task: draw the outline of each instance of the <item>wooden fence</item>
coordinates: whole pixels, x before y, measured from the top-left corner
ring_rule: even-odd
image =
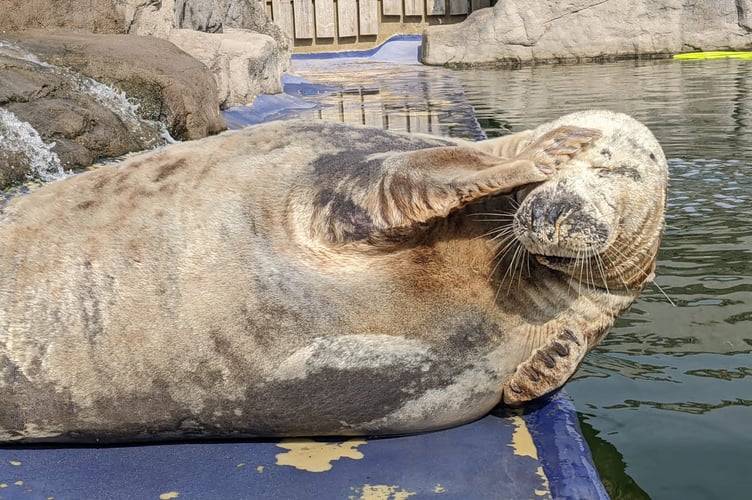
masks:
[[[267,12],[271,17],[294,42],[295,47],[319,45],[346,45],[361,42],[379,42],[391,35],[401,32],[412,32],[419,33],[426,24],[437,24],[441,22],[458,22],[465,18],[471,11],[492,5],[493,0],[267,0]]]

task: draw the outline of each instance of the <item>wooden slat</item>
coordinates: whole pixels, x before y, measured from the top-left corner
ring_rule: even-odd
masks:
[[[405,16],[418,16],[422,15],[423,11],[423,0],[405,0],[404,2]]]
[[[490,0],[471,0],[471,11],[474,11],[473,12],[482,8],[490,7]]]
[[[360,104],[363,115],[363,122],[365,125],[381,127],[383,119],[383,104],[381,95],[378,89],[374,87],[373,88],[361,90],[360,99]],[[378,82],[371,82],[376,86]]]
[[[348,37],[357,36],[357,0],[339,0],[337,3],[339,37]]]
[[[388,123],[388,129],[394,131],[408,131],[407,117],[405,112],[401,110],[396,110],[387,113]]]
[[[321,119],[328,121],[337,121],[337,122],[341,121],[340,114],[339,106],[323,106],[319,111],[319,115]]]
[[[396,15],[398,16],[402,14],[402,0],[382,0],[382,13],[385,15]]]
[[[410,131],[414,133],[416,132],[426,134],[430,133],[429,121],[426,112],[421,112],[411,115],[410,122]]]
[[[363,124],[364,120],[363,112],[361,104],[361,97],[357,94],[344,94],[342,97],[342,121],[346,123],[359,124]]]
[[[334,4],[333,0],[317,0],[314,5],[315,6],[316,20],[316,36],[319,38],[333,38],[335,35],[334,10]]]
[[[379,31],[378,8],[377,0],[359,0],[359,30],[361,35],[378,35]]]
[[[288,36],[292,38],[294,37],[293,26],[292,4],[290,0],[272,0],[272,6],[273,20]]]
[[[426,15],[430,16],[433,15],[446,15],[446,4],[445,0],[426,0]]]
[[[468,14],[468,0],[449,0],[450,4],[450,14],[453,15]]]
[[[293,0],[294,15],[295,35],[297,39],[310,39],[314,38],[314,19],[313,0]]]

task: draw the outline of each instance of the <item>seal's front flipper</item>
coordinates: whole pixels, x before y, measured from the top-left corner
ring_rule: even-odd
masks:
[[[311,235],[322,235],[329,244],[345,244],[357,241],[367,241],[372,244],[389,243],[402,240],[439,218],[443,218],[468,204],[489,196],[508,193],[523,186],[544,181],[551,177],[555,170],[601,134],[596,130],[567,126],[553,130],[534,143],[524,147],[520,153],[510,159],[492,155],[470,146],[439,147],[398,153],[382,153],[364,157],[361,165],[347,165],[348,172],[355,173],[337,180],[336,184],[313,193],[313,215],[310,228]]]
[[[468,143],[473,149],[505,159],[510,159],[521,154],[527,148],[531,146],[532,138],[534,133],[531,129],[516,133],[472,143]],[[586,143],[602,135],[594,130],[584,129],[571,126],[559,127],[540,139],[536,144],[532,146],[532,150],[547,151],[554,154],[556,147],[574,147],[579,150],[583,144],[583,139]]]
[[[378,203],[379,215],[389,229],[396,229],[426,222],[434,218],[445,217],[451,212],[484,197],[508,193],[523,186],[547,180],[556,169],[601,135],[597,130],[567,126],[555,129],[524,149],[521,153],[510,159],[505,159],[490,155],[469,147],[447,147],[415,151],[394,155],[385,160],[383,178],[380,184]]]
[[[544,395],[562,386],[575,372],[589,349],[587,340],[582,332],[570,328],[566,328],[548,343],[535,350],[529,358],[518,366],[515,372],[508,380],[503,389],[503,402],[509,405],[518,405]]]

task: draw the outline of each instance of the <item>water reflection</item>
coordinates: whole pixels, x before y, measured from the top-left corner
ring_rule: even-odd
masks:
[[[375,126],[390,130],[422,133],[471,139],[482,139],[484,135],[475,117],[474,110],[465,97],[462,86],[456,77],[456,73],[446,69],[427,67],[417,64],[398,64],[344,60],[337,63],[336,71],[332,71],[332,61],[311,59],[294,61],[294,70],[309,81],[330,86],[339,90],[331,93],[322,93],[315,96],[307,96],[307,100],[314,100],[323,107],[297,115],[305,117]]]
[[[626,466],[623,455],[606,439],[600,437],[600,432],[589,423],[590,414],[579,414],[579,421],[583,434],[589,445],[599,475],[612,500],[637,500],[648,499],[651,497],[625,472]]]
[[[628,113],[647,124],[657,135],[669,158],[735,160],[752,152],[752,65],[748,61],[730,60],[700,61],[688,64],[665,60],[627,62],[596,65],[535,66],[512,71],[472,70],[457,72],[468,98],[474,106],[482,124],[487,117],[503,124],[502,128],[486,130],[491,135],[501,135],[510,131],[529,128],[562,114],[587,108],[604,108]]]
[[[604,407],[607,410],[612,410],[626,408],[639,408],[643,406],[664,410],[677,411],[694,414],[702,414],[714,410],[731,406],[752,406],[752,400],[737,399],[730,401],[724,400],[717,404],[707,404],[695,402],[661,402],[649,401],[627,400],[620,404]]]

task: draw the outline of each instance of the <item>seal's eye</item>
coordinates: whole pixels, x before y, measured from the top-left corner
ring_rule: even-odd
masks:
[[[598,170],[597,176],[601,177],[606,177],[614,175],[620,176],[625,178],[630,179],[636,182],[641,181],[641,176],[637,168],[631,166],[625,165],[621,165],[615,168],[606,168],[604,167],[596,169]]]

